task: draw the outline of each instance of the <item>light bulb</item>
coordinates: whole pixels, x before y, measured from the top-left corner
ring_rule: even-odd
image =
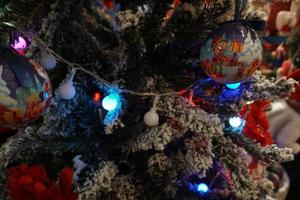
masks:
[[[55,56],[46,52],[42,52],[41,58],[40,59],[40,63],[45,69],[50,70],[54,68],[56,66],[57,62]]]
[[[159,116],[156,112],[156,109],[155,108],[151,108],[150,111],[147,112],[144,116],[144,122],[147,126],[151,127],[153,126],[157,126],[159,123]]]
[[[104,98],[102,102],[102,104],[103,108],[109,111],[111,111],[115,109],[116,109],[116,108],[118,104],[118,99],[116,95],[115,94],[111,94],[105,97]]]
[[[204,193],[208,192],[209,188],[208,188],[207,184],[203,183],[201,183],[197,185],[197,191],[201,193]]]
[[[233,128],[237,128],[241,126],[242,122],[242,119],[239,117],[231,117],[229,120],[230,127],[231,125]]]
[[[226,84],[226,87],[230,89],[234,90],[240,87],[241,83],[239,82],[237,83]]]
[[[67,82],[63,84],[58,88],[58,92],[61,98],[65,100],[70,100],[74,98],[76,94],[76,90],[74,86],[73,87],[73,83],[72,83]]]
[[[64,83],[61,84],[58,89],[58,93],[61,98],[66,100],[70,100],[74,98],[76,94],[76,90],[73,84],[73,80],[76,72],[76,68],[75,70],[74,68],[68,76]]]
[[[26,43],[25,39],[20,36],[19,35],[18,40],[16,40],[15,39],[14,44],[10,45],[15,49],[18,50],[22,49],[21,50],[26,48],[27,47],[27,43]]]

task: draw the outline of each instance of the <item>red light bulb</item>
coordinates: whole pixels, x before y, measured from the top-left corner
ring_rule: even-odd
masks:
[[[101,98],[102,96],[100,92],[96,92],[94,93],[92,98],[94,102],[98,102]]]

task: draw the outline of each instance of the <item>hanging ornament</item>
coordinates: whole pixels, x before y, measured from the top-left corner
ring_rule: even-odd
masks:
[[[154,100],[152,108],[144,115],[144,122],[146,125],[151,127],[156,126],[159,124],[159,116],[156,111],[156,105],[158,101],[158,96],[156,96]]]
[[[210,33],[204,42],[200,54],[200,59],[201,65],[205,73],[211,78],[215,81],[223,84],[228,83],[236,83],[246,79],[259,67],[262,61],[262,44],[255,31],[248,27],[242,26],[240,23],[234,22],[228,23],[221,26]]]
[[[17,128],[23,125],[31,122],[37,119],[44,111],[47,107],[51,96],[51,87],[49,79],[47,75],[41,66],[35,63],[29,61],[26,57],[22,56],[13,48],[0,48],[0,127]]]
[[[65,100],[70,100],[74,98],[76,93],[75,86],[74,88],[73,81],[76,71],[76,69],[73,69],[66,81],[60,85],[58,89],[58,93],[61,98]]]
[[[50,70],[54,68],[56,66],[57,62],[55,56],[49,53],[45,50],[42,50],[41,54],[40,63],[45,69]]]

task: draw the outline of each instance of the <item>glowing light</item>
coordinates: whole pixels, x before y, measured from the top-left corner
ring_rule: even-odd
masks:
[[[115,110],[117,108],[118,102],[118,96],[117,98],[116,94],[111,94],[107,96],[103,99],[102,104],[103,108],[109,111]]]
[[[201,183],[197,185],[197,191],[201,193],[205,193],[208,192],[209,188],[208,187],[205,183]]]
[[[101,98],[101,93],[99,92],[95,92],[93,95],[93,100],[94,102],[98,102]]]
[[[249,105],[253,103],[255,101],[247,101],[246,104]]]
[[[226,84],[226,87],[230,89],[234,89],[232,90],[239,88],[241,84],[239,81],[238,83]]]
[[[231,117],[229,120],[230,127],[231,125],[233,128],[237,128],[241,126],[242,124],[242,119],[239,117]]]
[[[15,39],[14,44],[11,45],[14,49],[19,50],[25,49],[27,47],[27,43],[26,43],[25,39],[20,36],[19,35],[18,40],[16,40]]]

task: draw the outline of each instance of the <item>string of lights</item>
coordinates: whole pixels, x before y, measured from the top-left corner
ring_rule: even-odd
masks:
[[[55,56],[57,60],[68,65],[69,66],[77,70],[81,71],[86,74],[91,76],[96,80],[107,86],[112,86],[113,84],[108,81],[103,79],[96,74],[92,72],[85,69],[82,65],[75,63],[69,61],[63,58],[47,46],[42,40],[38,38],[38,42],[44,46],[47,50],[50,53]],[[138,96],[150,96],[154,97],[159,96],[157,97],[166,96],[172,96],[179,95],[182,90],[180,91],[171,92],[163,93],[143,92],[140,92],[127,89],[121,89],[121,93],[125,93]],[[189,90],[194,86],[196,82],[183,89],[184,91]]]

